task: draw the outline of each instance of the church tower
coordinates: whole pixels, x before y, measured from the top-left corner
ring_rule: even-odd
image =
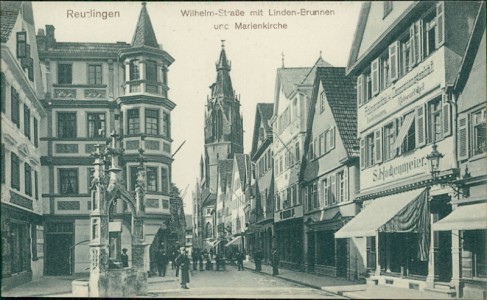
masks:
[[[219,59],[216,64],[217,77],[215,82],[210,86],[211,94],[207,100],[205,115],[205,186],[210,189],[210,193],[216,193],[216,183],[218,161],[224,159],[232,159],[235,153],[243,153],[243,121],[240,112],[240,97],[237,97],[233,89],[230,75],[231,65],[227,58],[223,42]]]

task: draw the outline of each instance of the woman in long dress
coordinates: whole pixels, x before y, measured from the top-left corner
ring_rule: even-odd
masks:
[[[186,284],[190,282],[190,261],[187,255],[187,251],[186,250],[180,255],[179,259],[180,269],[180,280],[181,288],[185,289],[189,289],[190,288]]]

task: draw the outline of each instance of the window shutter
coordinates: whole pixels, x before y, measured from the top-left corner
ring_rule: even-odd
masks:
[[[415,48],[416,50],[415,37],[415,24],[413,23],[410,27],[409,33],[410,32],[409,40],[410,44],[409,61],[410,68],[413,68],[416,63],[416,53]]]
[[[312,141],[310,142],[309,151],[309,158],[311,161],[314,157],[314,142]]]
[[[335,148],[335,126],[333,126],[330,130],[329,132],[330,138],[329,137],[330,141],[330,149],[327,149],[327,151],[329,151]]]
[[[394,41],[389,47],[389,51],[390,71],[390,78],[391,82],[393,82],[398,79],[399,67],[399,58],[398,54],[399,46],[399,41]]]
[[[365,152],[365,139],[363,138],[361,139],[360,140],[360,165],[362,170],[365,169],[365,163],[366,159]]]
[[[448,99],[448,94],[443,94],[442,114],[443,128],[443,138],[448,136],[450,135],[452,131],[451,126],[451,108],[450,104],[447,99]]]
[[[349,187],[348,180],[348,169],[346,166],[343,172],[343,180],[344,184],[343,195],[343,201],[346,202],[348,201],[348,185]]]
[[[469,125],[468,119],[468,115],[464,115],[460,117],[459,116],[458,125],[458,158],[459,160],[463,160],[468,159],[469,155],[469,146],[468,123]]]
[[[376,158],[375,156],[376,163],[378,163],[382,162],[382,128],[381,128],[375,131],[375,152]]]
[[[417,63],[420,63],[423,59],[424,52],[423,51],[423,20],[420,20],[416,22],[416,33],[415,31],[416,36],[415,47]]]
[[[357,96],[357,103],[358,107],[362,106],[364,98],[363,95],[363,85],[364,75],[361,75],[357,77],[357,84],[356,88]]]
[[[444,1],[440,1],[436,3],[436,24],[437,22],[435,38],[436,48],[438,48],[444,44],[445,35],[445,31],[444,20],[445,19],[444,14]]]
[[[379,63],[379,59],[376,59],[372,62],[371,67],[371,71],[372,89],[372,94],[375,96],[379,91],[379,74],[378,69]]]
[[[426,143],[426,138],[425,131],[426,133],[425,122],[425,107],[422,105],[416,108],[415,126],[416,132],[415,140],[416,146],[417,147],[424,146]]]

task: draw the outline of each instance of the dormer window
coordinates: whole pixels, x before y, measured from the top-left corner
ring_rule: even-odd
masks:
[[[384,11],[383,18],[385,18],[392,10],[392,5],[393,5],[392,1],[384,1],[383,4]]]
[[[139,61],[137,60],[132,60],[130,63],[130,80],[136,80],[140,79],[140,74]]]
[[[17,33],[17,58],[27,58],[27,41],[26,32],[24,31]]]

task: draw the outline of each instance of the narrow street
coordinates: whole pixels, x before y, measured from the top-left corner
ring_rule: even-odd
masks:
[[[193,271],[188,290],[181,289],[178,278],[174,277],[174,270],[168,270],[167,277],[151,278],[149,286],[149,296],[155,297],[174,298],[189,297],[187,298],[204,297],[229,298],[296,298],[307,299],[311,298],[316,299],[335,299],[340,296],[323,291],[307,287],[264,274],[260,274],[249,270],[241,271],[237,271],[236,267],[227,265],[225,271]]]

